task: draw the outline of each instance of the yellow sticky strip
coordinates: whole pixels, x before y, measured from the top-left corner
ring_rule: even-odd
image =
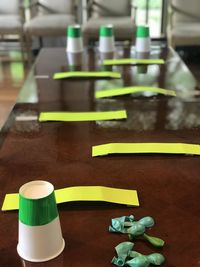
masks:
[[[40,122],[49,121],[87,121],[106,120],[123,119],[127,118],[127,115],[126,110],[119,110],[117,111],[95,112],[44,112],[40,113],[39,120]]]
[[[139,202],[137,192],[136,190],[131,190],[114,188],[99,186],[74,186],[76,187],[71,187],[55,190],[56,203],[58,204],[67,202],[76,201],[102,201],[120,204],[135,206],[139,206]],[[19,209],[19,195],[15,193],[16,194],[6,194],[2,207],[2,211],[16,210]]]
[[[17,193],[13,193],[11,194],[6,194],[2,207],[2,211],[10,210],[14,210],[19,209],[19,194]]]
[[[183,154],[200,155],[200,145],[196,144],[173,143],[172,143],[107,143],[109,144],[105,144],[92,147],[92,155],[93,157],[97,156],[101,156],[110,154],[119,153],[158,153],[179,154]]]
[[[132,64],[141,64],[145,65],[152,64],[163,64],[166,62],[162,59],[142,59],[126,58],[123,58],[119,59],[105,59],[103,62],[104,65],[115,65]]]
[[[134,93],[143,92],[147,91],[161,94],[173,96],[176,96],[176,92],[173,90],[159,88],[155,87],[141,86],[134,86],[130,87],[116,88],[105,90],[97,91],[95,94],[95,98],[101,98],[115,96],[124,95]]]
[[[90,77],[103,78],[121,78],[121,74],[118,72],[112,72],[108,71],[96,72],[95,71],[93,72],[87,71],[89,72],[81,71],[76,71],[74,72],[65,72],[55,73],[53,77],[53,79],[60,79],[69,78],[73,78],[77,77],[78,78],[85,77],[92,78]]]
[[[137,195],[137,191],[135,190],[129,190],[113,188],[108,187],[96,186],[76,186],[78,187],[73,187],[56,190],[56,199],[57,203],[61,203],[71,201],[103,201],[120,204],[139,206],[138,196]]]

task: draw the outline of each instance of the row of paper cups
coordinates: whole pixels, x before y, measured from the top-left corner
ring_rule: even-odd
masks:
[[[22,186],[19,191],[19,233],[17,250],[19,255],[26,260],[34,262],[41,262],[49,260],[56,257],[63,251],[65,244],[62,234],[58,212],[55,197],[53,184],[43,181],[33,181]],[[67,52],[72,53],[79,53],[83,51],[83,43],[81,33],[81,27],[78,25],[73,25],[68,27],[67,32]],[[112,25],[100,26],[99,50],[103,53],[112,52],[115,50],[114,44],[114,37]],[[138,26],[136,32],[136,52],[150,52],[150,43],[149,30],[148,26]]]
[[[81,29],[80,25],[69,25],[67,29],[67,44],[66,51],[69,53],[79,53],[83,51],[83,43]],[[99,51],[103,53],[114,52],[115,48],[114,33],[113,26],[109,24],[110,25],[103,25],[100,27],[99,34]],[[149,26],[145,25],[141,25],[136,27],[136,37],[135,48],[136,52],[150,52],[150,41]]]

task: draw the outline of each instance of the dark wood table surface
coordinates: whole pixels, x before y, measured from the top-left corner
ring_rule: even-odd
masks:
[[[14,267],[25,266],[77,266],[94,267],[112,266],[111,260],[115,254],[114,248],[118,243],[129,240],[126,235],[113,234],[108,232],[108,227],[112,218],[133,214],[138,219],[145,216],[152,216],[156,222],[155,226],[147,233],[164,239],[166,243],[163,249],[156,249],[142,241],[135,242],[135,250],[145,254],[156,252],[162,252],[166,259],[164,266],[169,267],[200,266],[200,156],[193,156],[156,154],[126,155],[113,155],[92,158],[91,151],[93,145],[114,142],[176,142],[200,144],[200,105],[199,90],[192,75],[177,55],[170,49],[157,46],[152,52],[151,57],[166,59],[166,65],[151,65],[147,67],[135,66],[117,66],[106,68],[122,72],[123,78],[119,80],[107,79],[69,79],[56,81],[52,79],[52,73],[75,68],[68,67],[64,48],[55,48],[43,49],[38,57],[34,66],[15,106],[0,134],[0,201],[2,205],[5,194],[17,192],[22,184],[32,180],[46,180],[54,184],[55,189],[71,186],[88,185],[97,185],[128,189],[137,189],[141,207],[129,207],[117,204],[94,202],[78,202],[62,204],[58,206],[63,234],[66,244],[64,251],[60,256],[53,260],[45,263],[30,263],[19,258],[16,249],[18,238],[18,211],[0,212],[0,266],[10,266]],[[102,111],[124,109],[128,111],[128,119],[121,121],[85,122],[54,122],[40,123],[32,118],[42,111]],[[146,93],[95,100],[93,92],[104,88],[126,86],[130,85],[148,85],[177,90],[178,97],[173,97]],[[92,49],[85,52],[82,66],[77,69],[90,70],[102,70],[98,52]],[[128,58],[130,51],[129,47],[119,48],[116,56]]]

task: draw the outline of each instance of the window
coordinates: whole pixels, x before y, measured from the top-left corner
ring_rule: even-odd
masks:
[[[135,0],[133,1],[137,8],[137,24],[148,24],[150,27],[150,31],[151,37],[156,38],[161,37],[165,31],[165,25],[162,24],[166,21],[165,20],[167,12],[167,8],[166,1],[164,0]]]

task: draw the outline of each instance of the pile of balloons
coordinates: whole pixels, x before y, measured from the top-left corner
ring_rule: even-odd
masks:
[[[149,216],[143,218],[135,222],[134,215],[124,216],[117,218],[112,219],[109,228],[109,232],[128,234],[130,240],[141,238],[148,241],[155,247],[164,247],[164,241],[159,238],[150,236],[145,233],[146,229],[151,228],[155,223],[153,218]],[[148,255],[144,255],[138,252],[133,250],[134,244],[133,242],[123,242],[118,245],[115,248],[117,256],[112,259],[112,263],[120,267],[126,265],[133,267],[148,267],[150,264],[155,265],[161,265],[165,260],[164,256],[159,253],[153,253]]]
[[[156,265],[161,265],[165,260],[164,256],[162,254],[158,253],[153,253],[148,255],[144,255],[133,250],[132,250],[134,246],[134,243],[130,242],[123,242],[118,245],[115,248],[117,255],[117,257],[115,257],[112,259],[112,263],[120,267],[126,265],[130,266],[131,267],[147,267],[151,264]]]

